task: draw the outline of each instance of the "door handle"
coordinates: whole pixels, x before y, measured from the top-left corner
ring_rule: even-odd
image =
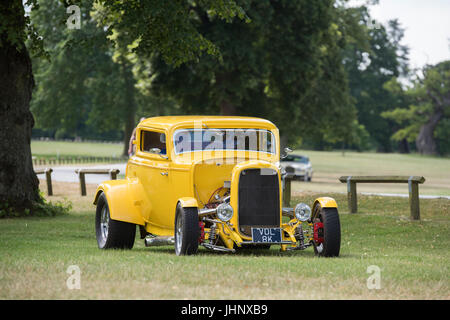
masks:
[[[168,172],[161,172],[159,173],[163,176],[168,176]]]

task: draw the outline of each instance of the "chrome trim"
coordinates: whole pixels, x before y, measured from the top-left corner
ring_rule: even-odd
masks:
[[[272,242],[259,242],[247,241],[243,241],[239,243],[242,245],[243,244],[260,244],[279,245],[283,244],[292,245],[297,243],[295,242],[290,241]]]
[[[206,217],[211,215],[216,214],[217,211],[216,208],[211,209],[205,208],[207,209],[200,209],[198,212],[198,214],[199,218]]]
[[[107,240],[109,229],[109,210],[107,206],[105,205],[102,210],[101,214],[100,225],[101,235],[104,241],[108,241]]]
[[[227,252],[235,253],[235,249],[230,249],[225,247],[213,245],[205,242],[200,245],[202,245],[206,248],[214,251]]]
[[[205,221],[213,223],[223,224],[225,222],[218,220],[213,219],[205,218],[202,220]]]
[[[175,244],[175,240],[174,237],[154,237],[150,238],[145,238],[144,242],[146,247],[153,246],[164,246],[171,245]]]
[[[294,208],[284,207],[282,209],[282,215],[289,217],[294,218]]]
[[[307,243],[307,244],[302,245],[304,246],[291,247],[287,247],[286,249],[287,251],[298,250],[304,250],[309,247],[313,245],[311,243]]]
[[[199,219],[200,218],[207,217],[211,215],[217,214],[217,208],[218,207],[210,209],[208,208],[199,209],[198,212]],[[228,196],[221,199],[222,203],[229,203],[230,201],[230,196]]]

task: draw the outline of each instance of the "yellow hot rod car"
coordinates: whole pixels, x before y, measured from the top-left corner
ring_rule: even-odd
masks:
[[[264,119],[248,117],[202,116],[165,116],[145,119],[136,127],[135,154],[128,160],[125,179],[105,181],[97,189],[94,202],[96,206],[96,236],[99,248],[133,248],[137,225],[147,246],[174,245],[176,255],[188,255],[197,253],[200,245],[213,251],[234,252],[242,248],[268,248],[273,245],[280,245],[282,251],[303,249],[312,246],[316,254],[322,256],[338,256],[340,249],[340,223],[336,201],[328,197],[317,198],[310,208],[307,204],[299,203],[293,208],[282,207],[282,196],[285,173],[280,164],[280,159],[288,150],[280,151],[279,131],[274,124]]]

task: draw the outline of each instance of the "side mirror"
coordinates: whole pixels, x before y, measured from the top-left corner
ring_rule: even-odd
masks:
[[[284,151],[281,155],[281,159],[283,159],[287,157],[289,153],[291,153],[293,150],[288,147],[286,147],[285,146]]]
[[[161,149],[157,148],[152,148],[148,151],[151,153],[155,154],[159,154],[161,153]]]
[[[161,154],[161,149],[157,148],[151,148],[149,151],[150,153],[159,155],[162,158],[167,160],[168,158],[169,157],[163,154]]]

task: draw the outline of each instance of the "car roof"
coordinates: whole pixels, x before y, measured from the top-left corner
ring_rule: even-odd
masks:
[[[190,126],[194,127],[199,122],[207,126],[216,127],[220,126],[229,127],[256,128],[260,128],[275,129],[276,127],[273,123],[265,119],[254,117],[228,116],[213,116],[186,115],[182,116],[163,116],[147,118],[141,121],[138,126],[141,127],[148,127],[164,129],[170,129],[176,127]]]

